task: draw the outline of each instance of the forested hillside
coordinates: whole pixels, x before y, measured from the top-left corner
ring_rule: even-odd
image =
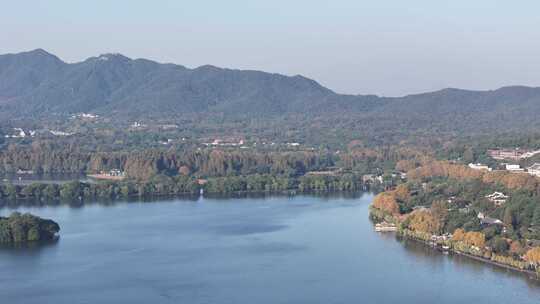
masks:
[[[20,119],[47,120],[81,112],[91,112],[120,121],[139,119],[168,118],[201,127],[203,122],[207,129],[228,122],[233,130],[258,129],[293,130],[298,128],[314,130],[315,134],[302,134],[306,138],[321,136],[329,132],[350,139],[360,137],[399,139],[415,134],[419,136],[437,134],[450,136],[486,132],[515,132],[539,127],[536,117],[540,114],[540,88],[518,87],[507,87],[492,91],[472,91],[453,89],[396,98],[389,98],[370,95],[344,95],[338,94],[303,76],[287,76],[262,72],[226,69],[210,66],[203,66],[192,69],[173,64],[163,64],[143,59],[131,59],[119,54],[106,54],[76,63],[66,63],[42,49],[24,53],[0,55],[0,117],[5,121],[16,121]]]

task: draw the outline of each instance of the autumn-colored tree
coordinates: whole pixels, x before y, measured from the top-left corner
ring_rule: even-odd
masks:
[[[441,227],[443,226],[446,221],[448,217],[448,210],[447,203],[441,200],[433,202],[431,208],[430,208],[433,215],[437,220]]]
[[[412,230],[416,231],[429,233],[434,234],[439,232],[440,228],[440,224],[437,219],[433,216],[432,212],[428,210],[418,210],[420,211],[415,211],[410,215],[409,219],[409,223],[408,227]]]
[[[450,178],[461,180],[480,179],[483,183],[492,184],[501,184],[507,188],[512,189],[524,189],[530,191],[538,191],[540,187],[540,181],[537,177],[522,173],[512,173],[504,171],[489,171],[475,170],[463,165],[451,163],[447,161],[430,161],[425,163],[420,167],[414,169],[407,172],[408,176],[410,180],[419,180],[427,178],[439,177]]]
[[[424,178],[439,177],[448,177],[458,179],[467,179],[482,178],[484,172],[479,170],[475,170],[463,165],[453,164],[446,161],[433,161],[428,163],[427,163],[420,167],[410,171],[407,174],[410,179],[415,180]]]
[[[519,241],[512,241],[510,245],[510,250],[509,248],[510,253],[515,255],[519,255],[523,254],[524,250],[522,245],[521,245]]]
[[[399,160],[396,164],[396,170],[403,172],[407,172],[416,168],[417,166],[415,161],[413,160]]]
[[[479,248],[484,248],[485,246],[485,236],[483,233],[479,232],[467,232],[464,237],[464,242],[469,245],[471,246],[475,246]]]
[[[387,192],[385,192],[378,194],[374,199],[373,203],[373,207],[374,207],[378,209],[389,213],[394,215],[398,215],[399,213],[399,207],[396,200],[392,194]]]
[[[190,169],[188,166],[181,166],[178,171],[181,175],[187,175],[185,176],[189,175],[191,170]]]
[[[540,247],[535,247],[531,249],[525,254],[525,260],[530,263],[532,263],[536,265],[539,265],[540,263]]]
[[[464,230],[460,228],[459,228],[455,230],[452,236],[452,240],[457,241],[463,241],[465,238],[465,234],[466,234]]]
[[[394,197],[398,200],[403,202],[407,202],[409,201],[411,196],[410,193],[409,188],[404,184],[399,184],[393,192]]]
[[[535,190],[538,186],[538,181],[536,177],[526,174],[511,173],[503,171],[497,171],[495,172],[491,172],[485,173],[481,180],[485,183],[500,183],[506,187],[512,189],[526,189],[530,191]]]

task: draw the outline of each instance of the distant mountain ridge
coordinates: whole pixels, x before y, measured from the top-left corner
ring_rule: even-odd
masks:
[[[211,110],[227,112],[233,108],[241,107],[244,113],[253,114],[279,114],[290,111],[303,111],[306,99],[321,103],[338,95],[314,81],[301,76],[292,77],[255,71],[242,71],[206,66],[190,69],[175,64],[161,64],[143,59],[133,60],[119,54],[106,54],[77,63],[68,64],[43,50],[39,49],[28,53],[0,55],[0,94],[4,111],[47,112],[71,112],[90,111],[106,113],[111,111],[171,112],[198,112]]]
[[[257,71],[225,69],[207,65],[192,69],[177,64],[164,64],[144,59],[131,59],[120,54],[105,54],[76,63],[66,63],[57,57],[41,49],[15,54],[0,55],[0,118],[44,116],[53,113],[66,113],[89,112],[105,115],[128,115],[132,117],[143,117],[149,115],[188,115],[192,113],[220,113],[228,117],[270,118],[288,115],[299,115],[316,118],[332,116],[359,120],[395,122],[396,127],[406,127],[413,123],[414,128],[456,128],[456,121],[462,120],[471,122],[473,127],[490,128],[496,119],[500,128],[519,128],[525,126],[538,126],[537,118],[540,113],[540,88],[513,86],[490,91],[472,91],[456,89],[446,89],[434,92],[392,98],[369,95],[344,95],[336,93],[313,80],[300,76],[287,76]]]

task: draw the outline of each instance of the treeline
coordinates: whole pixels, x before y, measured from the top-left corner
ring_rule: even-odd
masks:
[[[156,174],[179,175],[193,175],[201,177],[256,174],[267,174],[295,176],[301,175],[308,171],[334,166],[336,160],[330,153],[318,152],[251,152],[214,150],[172,151],[148,150],[140,152],[119,152],[109,153],[72,151],[55,148],[48,149],[40,147],[24,148],[10,146],[7,150],[0,153],[0,171],[7,172],[15,172],[19,169],[32,170],[37,173],[61,173],[98,172],[103,170],[118,169],[125,171],[128,176],[138,179],[148,179]]]
[[[493,167],[497,165],[497,161],[493,159],[488,155],[487,151],[491,149],[503,148],[512,149],[517,147],[525,149],[535,150],[540,149],[540,134],[536,130],[531,132],[506,133],[494,135],[482,134],[483,135],[467,138],[461,138],[451,141],[439,146],[436,153],[439,159],[447,159],[460,160],[464,163],[481,163],[489,165]],[[524,164],[528,160],[521,160],[520,163]]]
[[[6,184],[0,186],[0,201],[12,205],[18,202],[29,204],[41,204],[62,201],[67,202],[80,201],[92,199],[113,199],[128,198],[134,196],[147,197],[151,196],[189,194],[198,193],[200,186],[195,178],[184,176],[171,177],[163,175],[158,175],[145,182],[128,181],[122,182],[111,182],[89,183],[74,181],[62,184],[47,184],[35,183],[23,186],[19,185]]]
[[[8,184],[0,186],[0,202],[10,205],[24,204],[29,205],[36,205],[63,202],[69,203],[89,200],[102,199],[106,200],[125,199],[132,197],[138,197],[147,198],[161,196],[172,196],[186,194],[198,194],[201,190],[207,193],[229,194],[239,192],[281,192],[285,191],[300,192],[320,192],[357,191],[371,187],[376,190],[379,185],[375,184],[363,184],[361,177],[353,174],[345,174],[338,176],[303,176],[298,178],[293,177],[254,174],[256,175],[240,176],[215,177],[203,180],[187,176],[175,176],[157,175],[146,181],[140,181],[130,180],[119,182],[86,183],[75,181],[63,184],[42,184],[38,183],[22,186]]]
[[[422,154],[416,150],[390,147],[374,149],[352,147],[348,152],[334,153],[326,150],[318,151],[288,151],[284,152],[270,151],[250,151],[211,149],[180,151],[147,150],[136,152],[81,152],[75,147],[56,146],[52,144],[35,142],[29,147],[11,145],[5,150],[0,152],[0,172],[15,172],[20,169],[25,170],[31,170],[37,173],[74,173],[97,172],[104,170],[117,169],[124,170],[129,177],[140,180],[147,180],[156,175],[163,174],[171,176],[180,175],[187,175],[199,177],[233,176],[238,175],[268,174],[291,177],[299,177],[310,171],[323,170],[337,166],[346,170],[351,170],[361,174],[373,173],[394,168],[397,161],[401,159],[415,159],[420,158]]]
[[[282,176],[267,175],[257,175],[244,176],[222,177],[209,179],[204,188],[206,192],[215,193],[250,192],[279,192],[284,191],[307,192],[323,192],[346,191],[357,191],[364,188],[361,177],[351,174],[345,174],[341,176],[305,176],[298,178]]]
[[[459,180],[476,180],[483,183],[493,185],[499,184],[507,188],[514,190],[524,190],[531,194],[540,195],[540,179],[535,176],[525,173],[513,173],[506,171],[487,171],[471,169],[467,166],[446,161],[432,161],[423,164],[419,167],[407,172],[408,179],[422,181],[427,181],[432,179],[441,177],[446,178],[451,178]]]
[[[29,214],[21,214],[16,212],[7,217],[0,217],[0,244],[7,244],[42,241],[52,240],[60,230],[59,224],[51,220],[39,218],[39,217]]]

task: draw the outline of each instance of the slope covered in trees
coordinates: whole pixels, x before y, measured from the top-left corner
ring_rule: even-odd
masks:
[[[414,134],[418,136],[438,134],[461,135],[514,131],[537,128],[540,123],[536,118],[540,113],[540,88],[518,87],[507,87],[492,91],[473,91],[450,89],[396,98],[390,98],[367,95],[344,95],[338,94],[303,76],[287,76],[256,71],[247,71],[205,66],[192,69],[172,64],[163,64],[143,59],[131,59],[119,54],[107,54],[70,64],[42,50],[0,56],[0,118],[13,120],[19,118],[45,119],[78,112],[91,112],[110,117],[114,120],[169,117],[187,124],[200,124],[203,120],[208,129],[230,121],[234,130],[244,130],[248,128],[293,130],[298,128],[314,130],[314,134],[303,134],[304,138],[323,135],[320,130],[330,130],[333,135],[349,139],[361,137],[397,139]]]
[[[314,81],[301,76],[290,77],[256,71],[244,71],[205,66],[193,69],[171,64],[161,64],[143,59],[133,60],[119,54],[108,54],[90,58],[82,62],[72,64],[64,63],[56,57],[42,50],[36,50],[30,52],[0,56],[0,96],[2,96],[2,112],[22,115],[23,113],[69,113],[93,111],[102,114],[108,113],[129,114],[136,116],[155,114],[214,112],[231,114],[270,115],[309,110],[317,112],[324,109],[318,106],[337,106],[341,103],[347,102],[350,97],[337,95]]]

